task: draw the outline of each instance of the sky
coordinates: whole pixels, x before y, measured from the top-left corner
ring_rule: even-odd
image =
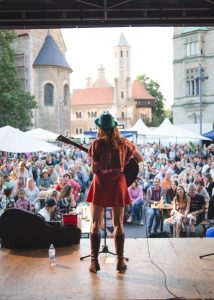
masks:
[[[123,32],[128,43],[131,47],[131,81],[135,80],[137,76],[145,74],[151,79],[159,83],[160,89],[166,100],[166,106],[169,108],[173,103],[173,27],[124,27],[122,28],[91,28],[61,29],[67,50],[66,58],[73,71],[71,74],[71,90],[86,87],[86,78],[91,77],[93,83],[98,77],[98,68],[102,65],[105,69],[105,75],[107,80],[113,85],[115,75],[114,64],[114,48],[119,42],[120,34]]]

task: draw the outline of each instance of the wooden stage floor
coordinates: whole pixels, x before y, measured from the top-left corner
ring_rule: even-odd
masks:
[[[166,289],[164,283],[164,276],[150,261],[148,253],[147,239],[127,239],[125,247],[125,255],[130,258],[128,264],[128,268],[125,274],[118,274],[115,270],[114,256],[103,254],[100,255],[101,270],[97,275],[89,272],[88,269],[90,258],[80,261],[80,257],[89,253],[89,239],[82,239],[80,245],[76,246],[57,248],[56,251],[57,263],[55,269],[49,268],[47,249],[23,251],[14,251],[6,249],[0,249],[0,300],[28,300],[83,299],[94,299],[98,300],[111,299],[168,299],[174,297]],[[149,247],[152,259],[165,273],[167,277],[167,285],[170,291],[176,296],[183,297],[186,299],[214,299],[214,255],[200,260],[199,256],[207,253],[214,252],[214,239],[199,238],[185,239],[164,239],[148,239]],[[110,251],[114,252],[113,240],[108,238],[107,243]]]

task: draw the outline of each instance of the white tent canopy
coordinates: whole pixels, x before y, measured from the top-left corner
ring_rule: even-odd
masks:
[[[10,126],[6,126],[1,128],[0,129],[0,149],[1,151],[17,153],[40,152],[38,151],[49,152],[53,152],[59,150],[60,150],[60,148],[56,146],[41,140],[37,138],[28,136],[27,134],[17,129]]]
[[[41,128],[37,128],[26,132],[27,135],[42,139],[42,140],[47,141],[56,141],[56,139],[58,136],[58,134]]]
[[[153,131],[153,136],[164,137],[165,137],[186,138],[190,140],[211,140],[206,138],[201,135],[194,133],[188,130],[183,129],[176,126],[171,123],[167,117],[161,124],[158,128]]]
[[[138,136],[139,135],[143,135],[145,136],[149,135],[149,136],[153,135],[153,131],[148,128],[144,123],[142,119],[138,119],[138,120],[134,125],[134,126],[126,130],[129,131],[137,131]]]

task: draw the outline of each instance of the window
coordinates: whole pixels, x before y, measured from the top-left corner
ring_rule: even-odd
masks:
[[[66,85],[64,85],[64,105],[67,106],[69,102],[69,87],[66,83]]]
[[[81,118],[82,116],[81,112],[76,112],[76,118]]]
[[[82,134],[83,130],[82,132],[82,128],[79,129],[80,134]]]
[[[96,113],[95,111],[94,116],[97,117],[97,112]]]
[[[76,128],[76,134],[80,133],[79,132],[78,128]]]
[[[52,106],[54,105],[54,101],[53,97],[54,93],[54,86],[52,84],[48,83],[46,85],[45,83],[44,90],[44,104],[47,106]]]
[[[199,94],[199,79],[197,77],[198,71],[197,67],[196,69],[191,69],[186,71],[186,86],[187,96],[198,96]]]
[[[120,53],[120,57],[123,57],[123,51],[121,49]]]
[[[91,115],[89,111],[88,113],[88,117],[89,119]]]
[[[125,119],[123,118],[125,118],[125,113],[123,112],[121,112],[121,118]]]
[[[125,98],[124,97],[124,93],[125,92],[121,91],[121,99]]]
[[[93,118],[94,117],[94,113],[92,111],[91,113],[91,117]]]
[[[126,52],[126,56],[128,57],[129,56],[128,49]]]
[[[186,45],[186,55],[188,56],[192,56],[198,54],[198,41],[190,41],[192,42],[188,42]]]

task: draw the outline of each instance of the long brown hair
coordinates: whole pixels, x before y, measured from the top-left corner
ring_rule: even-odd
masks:
[[[70,192],[73,188],[73,186],[68,184],[67,184],[65,185],[64,185],[60,193],[59,199],[66,198],[66,197],[70,197]]]
[[[98,147],[97,153],[100,159],[100,164],[102,168],[106,168],[106,167],[110,166],[113,156],[113,152],[115,152],[115,150],[119,152],[125,146],[120,136],[120,133],[117,127],[115,127],[115,128],[107,130],[104,130],[101,128],[98,129],[98,135],[97,133],[98,138],[100,138],[102,143],[106,144],[105,145],[104,147]]]
[[[182,199],[186,204],[187,202],[187,194],[183,186],[182,185],[178,185],[177,188],[178,190],[178,188],[182,188],[183,192],[184,192],[183,199]],[[177,191],[174,199],[174,200],[176,204],[178,204],[182,201],[181,200],[179,196]]]

